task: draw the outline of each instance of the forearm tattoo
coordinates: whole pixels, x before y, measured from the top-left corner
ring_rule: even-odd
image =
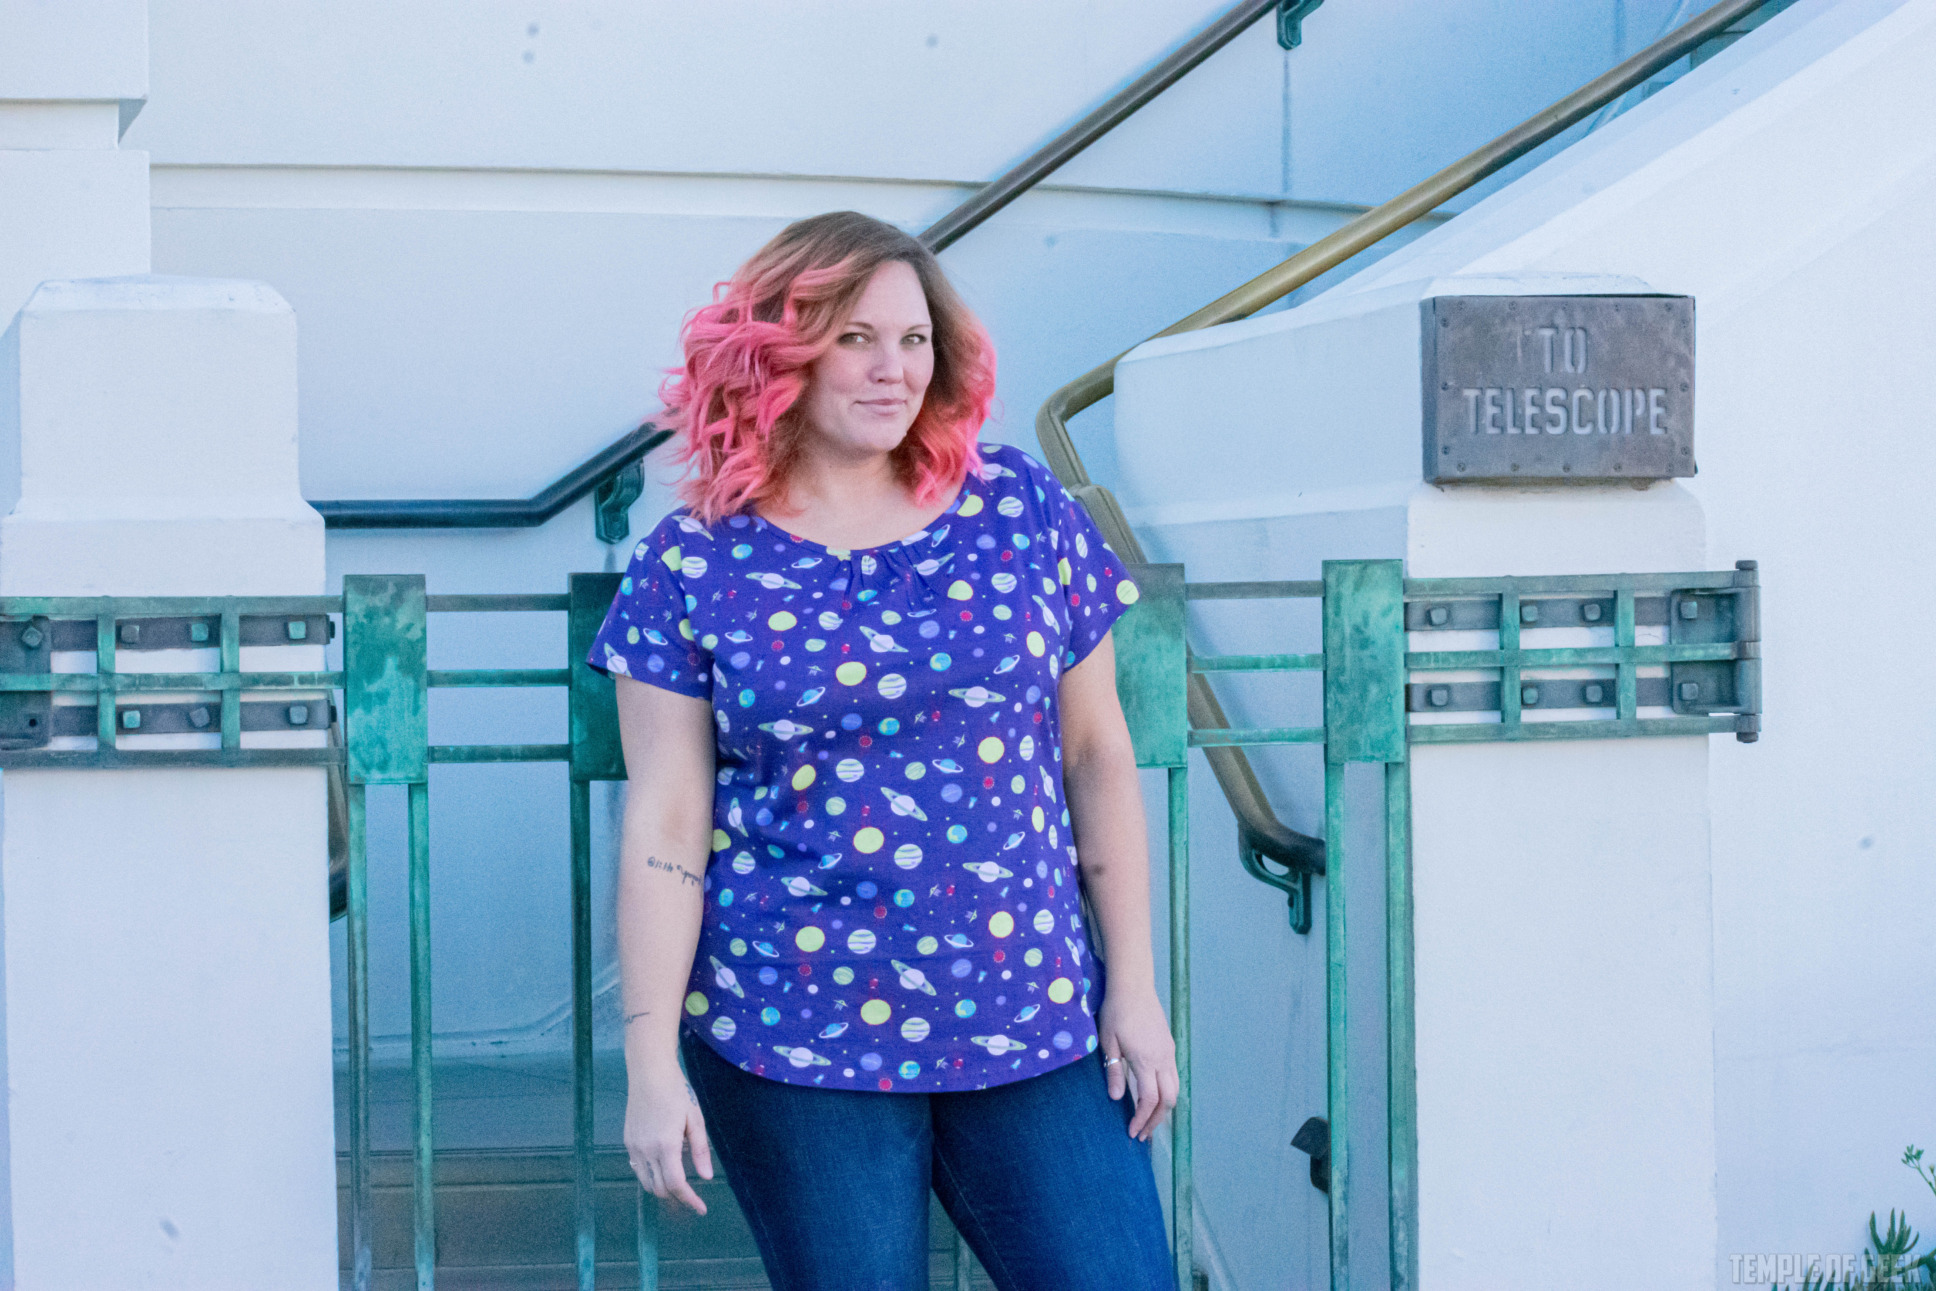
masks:
[[[646,868],[672,874],[677,873],[683,882],[698,886],[702,884],[701,877],[679,864],[662,861],[655,856],[648,855],[645,862]]]

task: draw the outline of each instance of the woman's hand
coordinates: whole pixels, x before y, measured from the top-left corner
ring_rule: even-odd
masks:
[[[643,1072],[629,1081],[623,1139],[632,1168],[646,1190],[660,1199],[675,1199],[702,1216],[708,1209],[687,1180],[682,1151],[689,1145],[695,1172],[705,1181],[714,1178],[710,1147],[701,1109],[676,1063],[668,1071]]]
[[[1105,1064],[1110,1099],[1120,1099],[1127,1089],[1134,1097],[1135,1111],[1127,1132],[1147,1142],[1156,1126],[1165,1119],[1178,1100],[1180,1085],[1173,1038],[1155,991],[1126,992],[1108,988],[1098,1018],[1099,1044]]]

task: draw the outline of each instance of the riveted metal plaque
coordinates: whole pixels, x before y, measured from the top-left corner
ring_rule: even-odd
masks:
[[[1423,476],[1431,483],[1663,479],[1694,475],[1694,303],[1691,297],[1654,295],[1594,296],[1464,296],[1431,298],[1422,302]]]

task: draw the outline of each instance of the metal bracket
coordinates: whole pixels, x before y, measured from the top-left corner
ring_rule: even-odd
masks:
[[[629,534],[629,508],[643,492],[643,462],[635,460],[601,481],[594,492],[594,509],[595,531],[598,540],[610,546],[626,541]]]
[[[1301,22],[1322,4],[1324,0],[1280,0],[1277,13],[1277,38],[1281,48],[1288,50],[1298,47],[1302,41]]]
[[[1328,1194],[1330,1190],[1330,1139],[1328,1122],[1323,1118],[1314,1116],[1307,1119],[1300,1127],[1290,1143],[1293,1148],[1310,1156],[1310,1180],[1314,1188]]]
[[[0,749],[27,749],[45,747],[52,733],[52,694],[47,691],[9,691],[0,694]],[[0,621],[0,672],[19,674],[47,674],[51,672],[52,630],[49,619],[41,617]]]
[[[1736,731],[1739,742],[1756,742],[1759,734],[1759,654],[1758,567],[1756,561],[1739,561],[1736,567],[1735,587],[1729,590],[1680,592],[1670,598],[1669,642],[1696,644],[1738,642],[1735,660],[1672,663],[1669,669],[1669,701],[1676,713],[1701,714],[1736,712],[1746,714],[1749,725]]]

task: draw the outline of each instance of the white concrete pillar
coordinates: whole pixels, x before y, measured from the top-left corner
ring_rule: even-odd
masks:
[[[1716,1243],[1712,947],[1707,736],[1412,747],[1419,1287],[1424,1291],[1487,1291],[1504,1286],[1690,1289],[1712,1285]],[[1115,422],[1122,500],[1154,560],[1183,560],[1193,579],[1317,578],[1323,559],[1403,557],[1410,577],[1647,573],[1705,568],[1705,525],[1699,502],[1680,484],[1433,488],[1421,481],[1420,300],[1437,295],[1647,293],[1635,278],[1529,273],[1417,281],[1147,344],[1118,365]],[[1300,1249],[1323,1249],[1324,1217],[1281,1145],[1302,1114],[1323,1111],[1322,1079],[1294,1056],[1323,1028],[1322,970],[1295,945],[1225,939],[1205,928],[1196,980],[1293,981],[1287,1021],[1197,1036],[1199,1070],[1244,1069],[1243,1083],[1200,1090],[1198,1123],[1220,1123],[1242,1150],[1219,1157],[1214,1134],[1200,1158],[1211,1228],[1239,1232],[1241,1198],[1267,1194],[1304,1225]],[[1375,841],[1352,838],[1350,940],[1354,1276],[1383,1285],[1385,1184],[1382,889]],[[1287,638],[1283,610],[1226,610],[1194,643],[1204,653],[1317,649],[1309,638]],[[1252,681],[1225,689],[1233,725],[1274,726],[1295,721],[1297,692]],[[1259,759],[1271,799],[1291,822],[1312,829],[1317,778],[1284,773],[1285,760]],[[1496,649],[1494,633],[1415,633],[1415,649]],[[1605,630],[1528,631],[1526,647],[1604,644]],[[1249,884],[1218,872],[1201,864],[1205,886]],[[1242,888],[1235,901],[1275,905],[1266,890]],[[1375,801],[1352,797],[1356,818],[1376,820]],[[1261,1081],[1282,1089],[1283,1105],[1255,1096]]]
[[[1427,1291],[1480,1291],[1505,1285],[1692,1290],[1712,1286],[1716,1236],[1711,875],[1708,790],[1709,736],[1414,746],[1412,775],[1420,1286]],[[1640,491],[1624,484],[1524,490],[1420,488],[1408,507],[1407,571],[1413,578],[1685,571],[1705,568],[1705,524],[1699,503],[1681,486],[1664,482]],[[1565,629],[1526,634],[1527,648],[1605,644],[1605,630]],[[1492,648],[1446,639],[1468,634],[1414,634],[1414,649]],[[1639,629],[1639,643],[1665,642],[1664,629]]]
[[[150,266],[148,155],[118,150],[119,136],[147,98],[147,0],[0,0],[0,325],[4,325],[40,282],[51,279],[148,273]]]
[[[324,779],[321,769],[8,770],[0,851],[6,1116],[0,1142],[0,1227],[11,1262],[0,1283],[29,1288],[335,1288],[337,1272]],[[295,317],[277,294],[260,283],[137,278],[42,284],[0,341],[0,502],[0,595],[315,595],[324,591],[323,525],[297,491]],[[243,669],[320,669],[321,644],[244,649]],[[123,670],[214,670],[215,651],[120,652]],[[217,742],[216,736],[132,736],[124,749]],[[244,737],[245,745],[320,739],[294,733]],[[92,668],[92,655],[56,655],[56,670]]]

